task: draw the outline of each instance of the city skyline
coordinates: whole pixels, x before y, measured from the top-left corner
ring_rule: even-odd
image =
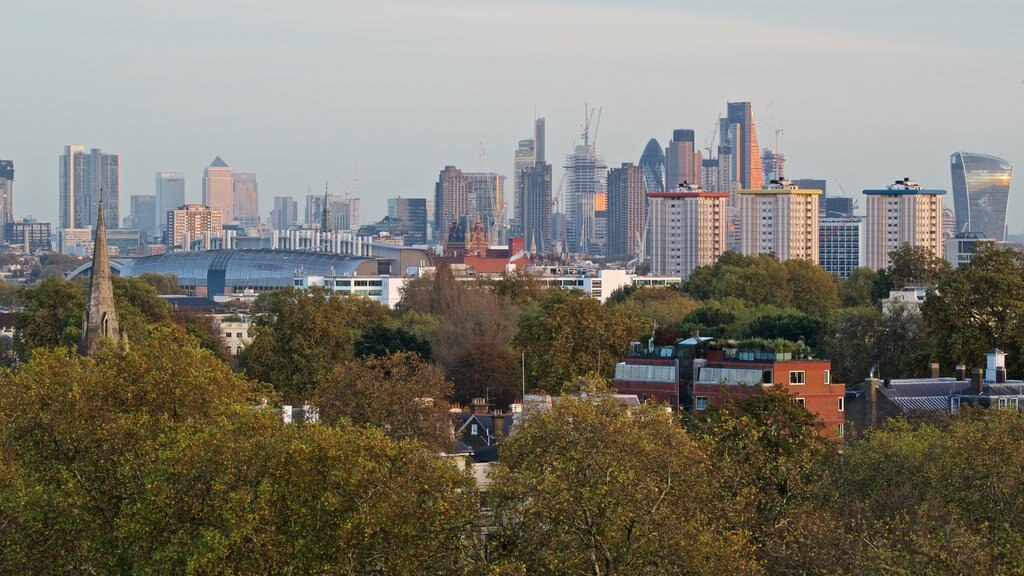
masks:
[[[585,101],[604,108],[599,147],[609,165],[639,161],[637,153],[651,137],[667,143],[674,128],[685,126],[696,130],[696,147],[702,149],[727,101],[752,101],[763,149],[783,127],[779,149],[786,155],[789,178],[827,178],[834,194],[858,195],[859,190],[909,174],[929,187],[951,188],[947,157],[957,149],[977,150],[1015,161],[1024,157],[1024,145],[1015,139],[1013,127],[1024,122],[1024,113],[1016,104],[1024,90],[1021,78],[1005,71],[1020,69],[1022,41],[1009,26],[1021,8],[1002,2],[987,2],[1000,17],[984,16],[982,8],[954,17],[917,3],[888,9],[886,19],[877,18],[878,2],[838,8],[825,17],[795,2],[741,8],[698,3],[685,11],[656,1],[627,8],[598,3],[579,13],[577,4],[561,2],[524,11],[512,6],[445,3],[428,8],[399,2],[400,11],[357,2],[343,19],[337,9],[317,3],[296,7],[266,2],[242,15],[220,3],[184,3],[167,13],[176,29],[141,7],[117,11],[103,1],[91,8],[68,4],[68,19],[79,26],[51,26],[48,9],[17,1],[10,16],[23,24],[0,42],[38,56],[13,62],[7,104],[20,112],[1,121],[10,143],[0,153],[19,166],[14,214],[57,223],[55,158],[68,142],[84,142],[122,155],[122,213],[130,196],[151,193],[154,172],[178,170],[190,181],[186,202],[196,202],[203,168],[217,153],[260,175],[261,206],[270,207],[274,196],[302,196],[307,185],[329,180],[333,189],[361,196],[367,215],[383,216],[388,196],[430,197],[438,166],[454,164],[467,171],[488,171],[478,145],[485,140],[493,171],[511,177],[511,156],[534,115],[548,118],[548,157],[571,153]],[[642,61],[636,55],[669,46],[679,25],[691,30],[697,45],[731,44],[681,66],[704,75],[708,84],[695,91],[673,82],[639,97],[625,86],[663,80],[663,63]],[[237,99],[234,86],[211,93],[207,81],[226,67],[238,73],[263,71],[258,88]],[[93,40],[99,49],[128,55],[115,74],[80,57],[60,58]],[[948,83],[948,69],[969,66],[991,86],[979,107],[977,91]],[[177,75],[175,96],[144,91],[120,78],[165,78]],[[773,55],[784,67],[759,67],[745,60],[769,32],[773,37]],[[445,100],[427,95],[441,81],[440,64],[476,72],[456,76]],[[541,22],[540,40],[527,49],[509,41],[528,22]],[[486,77],[505,87],[486,98],[458,87],[479,84]],[[480,34],[473,22],[494,22],[478,54],[463,49]],[[247,34],[215,34],[211,23],[235,18]],[[1024,200],[1010,192],[1011,234],[1024,213]],[[622,82],[597,81],[595,71],[619,70]],[[221,63],[219,70],[191,70],[213,57]],[[409,83],[419,86],[415,106],[406,105]],[[82,88],[71,93],[57,88],[56,77]],[[390,166],[396,151],[408,158],[399,171]],[[358,56],[364,49],[380,47],[376,60]],[[53,79],[36,77],[39,69],[54,70]],[[249,31],[266,32],[257,44]],[[334,69],[330,59],[347,54]],[[724,74],[738,65],[745,74]]]

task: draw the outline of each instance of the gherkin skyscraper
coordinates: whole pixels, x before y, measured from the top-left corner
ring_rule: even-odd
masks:
[[[665,157],[664,150],[659,143],[656,138],[651,138],[648,142],[640,158],[639,165],[642,170],[648,192],[661,192],[665,191]]]

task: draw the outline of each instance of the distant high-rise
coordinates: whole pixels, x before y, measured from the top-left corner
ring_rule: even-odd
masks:
[[[906,177],[883,189],[863,190],[866,197],[865,246],[865,266],[878,270],[885,269],[889,264],[889,254],[906,244],[924,247],[930,253],[940,258],[944,257],[942,238],[942,196],[947,192],[936,189],[925,189]]]
[[[14,165],[13,161],[7,160],[0,160],[0,244],[6,243],[6,225],[13,221],[13,194],[14,172]]]
[[[740,210],[741,252],[746,255],[773,254],[781,261],[793,259],[806,259],[817,263],[819,259],[819,197],[822,191],[801,189],[786,181],[772,182],[760,189],[740,190]]]
[[[765,148],[762,153],[762,176],[764,182],[776,181],[785,179],[785,159],[784,155],[776,150]]]
[[[863,219],[856,217],[826,217],[819,220],[819,255],[818,264],[827,271],[842,279],[848,278],[854,269],[860,266],[860,253]]]
[[[259,226],[258,186],[255,173],[239,173],[232,173],[232,221],[246,228],[255,228]]]
[[[599,236],[595,214],[595,204],[598,195],[607,195],[607,167],[603,157],[598,154],[594,145],[589,142],[589,134],[584,132],[584,143],[576,146],[573,154],[566,155],[566,164],[565,206],[566,214],[566,251],[571,253],[600,254],[604,251],[606,238]]]
[[[448,165],[440,172],[438,180],[435,186],[435,224],[438,237],[442,243],[447,243],[447,238],[450,230],[459,218],[467,214],[469,199],[469,184],[468,179],[462,171],[454,166]]]
[[[84,152],[84,145],[69,145],[64,147],[64,153],[60,156],[59,191],[59,228],[63,229],[72,228],[84,228],[88,219],[76,211],[78,198],[82,193],[82,156]]]
[[[203,204],[211,209],[219,212],[224,222],[233,222],[233,181],[232,170],[218,155],[211,164],[204,172],[203,187]]]
[[[1013,167],[1007,160],[984,154],[965,152],[956,152],[951,157],[951,166],[956,227],[957,233],[972,232],[999,241],[1006,241],[1006,211]]]
[[[425,198],[400,198],[388,198],[388,217],[402,221],[403,236],[405,245],[421,245],[426,244],[427,240],[428,221],[427,202]]]
[[[332,231],[349,231],[358,230],[360,219],[360,199],[331,194],[309,194],[306,198],[305,215],[304,223],[309,226],[322,226],[324,213],[324,200],[326,195],[328,205],[328,213],[330,220],[329,226]]]
[[[522,235],[525,249],[531,252],[543,254],[553,252],[555,248],[553,241],[552,216],[552,166],[548,163],[540,162],[520,174],[520,195],[523,199],[522,224]]]
[[[666,159],[664,150],[656,138],[651,138],[648,142],[640,158],[639,166],[643,173],[645,181],[646,188],[648,192],[660,192],[665,190],[665,177]]]
[[[723,119],[725,127],[722,131],[723,140],[730,146],[737,177],[741,188],[753,190],[762,189],[764,185],[762,165],[752,106],[751,102],[728,102],[727,107],[727,118]]]
[[[156,234],[155,226],[157,217],[156,200],[156,195],[132,195],[130,198],[130,221],[133,223],[131,227],[139,230],[147,241],[151,240]]]
[[[726,249],[726,225],[728,193],[708,192],[693,184],[668,191],[647,194],[650,204],[651,274],[678,276],[685,280],[697,267],[714,264]]]
[[[623,163],[621,167],[608,170],[608,243],[607,254],[617,256],[635,256],[639,253],[641,239],[646,223],[646,175],[641,167],[630,163]]]
[[[503,222],[499,222],[499,218],[504,221],[503,213],[505,209],[505,194],[504,190],[505,176],[494,173],[464,173],[467,183],[467,209],[465,214],[473,218],[474,222],[480,222],[488,234],[490,243],[500,242],[503,229]]]
[[[156,220],[155,226],[160,234],[166,231],[167,213],[185,204],[185,181],[183,173],[173,172],[155,172]]]
[[[169,212],[167,216],[167,225],[166,244],[169,250],[179,249],[187,251],[191,249],[191,243],[201,237],[207,240],[223,235],[223,218],[220,211],[211,209],[204,205],[192,204],[187,204]]]
[[[665,153],[665,180],[667,189],[672,189],[686,183],[700,186],[702,159],[701,154],[695,147],[695,132],[690,129],[676,129]]]
[[[115,154],[105,154],[99,149],[91,149],[89,153],[84,153],[84,146],[71,145],[66,147],[60,158],[60,221],[63,228],[83,228],[95,225],[102,189],[102,198],[104,210],[104,220],[110,228],[117,228],[119,222],[120,156]]]
[[[545,118],[538,118],[534,124],[534,138],[519,141],[519,145],[514,157],[512,191],[513,197],[512,236],[525,236],[524,220],[528,217],[524,212],[528,201],[523,195],[526,190],[522,181],[524,171],[533,170],[535,166],[546,162],[544,154],[545,126]]]
[[[297,201],[291,196],[279,196],[274,198],[274,206],[271,213],[271,226],[273,230],[284,230],[298,223]]]

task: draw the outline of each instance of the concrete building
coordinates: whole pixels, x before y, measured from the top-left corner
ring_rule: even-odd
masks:
[[[60,204],[59,208],[61,228],[81,228],[95,225],[98,205],[102,199],[106,212],[104,219],[111,228],[116,228],[120,220],[119,206],[120,196],[120,155],[103,153],[101,149],[92,149],[87,154],[83,145],[68,145],[60,157]]]
[[[926,189],[907,178],[889,185],[885,189],[863,190],[866,198],[865,249],[865,266],[879,271],[889,266],[889,254],[905,244],[924,247],[938,258],[943,258],[942,233],[942,197],[947,192],[936,189]]]
[[[190,251],[192,242],[202,238],[207,242],[223,235],[223,216],[220,211],[198,204],[186,204],[168,213],[166,227],[167,231],[166,244],[169,250],[179,250]]]
[[[449,165],[440,172],[435,188],[435,223],[437,235],[442,244],[446,244],[449,233],[457,221],[468,213],[469,207],[469,182],[465,174],[457,167]]]
[[[781,261],[793,259],[806,259],[817,263],[819,259],[819,208],[818,201],[821,190],[801,189],[787,181],[769,183],[764,188],[739,190],[740,212],[741,252],[746,255],[773,254]]]
[[[13,161],[7,160],[0,160],[0,244],[6,243],[5,233],[7,224],[13,222],[14,166]]]
[[[984,154],[965,152],[961,151],[951,155],[951,169],[957,233],[970,232],[1001,242],[1006,240],[1006,213],[1013,168],[1012,164],[1001,158]]]
[[[259,225],[259,205],[258,184],[255,173],[244,173],[238,172],[232,174],[232,221],[248,229],[256,229]]]
[[[696,267],[714,264],[726,249],[728,193],[705,191],[693,184],[667,192],[647,194],[650,205],[649,234],[651,238],[651,273],[655,275],[675,276],[685,280]]]
[[[234,204],[233,195],[234,187],[232,170],[218,155],[211,164],[204,172],[202,205],[220,213],[223,222],[233,222],[233,212]]]
[[[211,316],[219,332],[219,338],[231,355],[236,356],[240,355],[243,349],[251,342],[251,338],[249,334],[249,329],[251,325],[251,321],[249,317],[245,315],[235,314],[213,314]]]
[[[84,145],[69,145],[64,147],[64,152],[59,159],[59,218],[58,227],[61,229],[86,227],[88,218],[84,218],[77,210],[79,198],[82,194],[82,156],[84,152]]]
[[[838,218],[821,218],[819,222],[819,249],[818,264],[827,271],[842,279],[848,278],[854,269],[860,266],[863,224],[863,217],[850,217]]]
[[[185,179],[183,174],[178,172],[155,172],[155,181],[156,211],[154,225],[157,231],[161,235],[166,231],[167,213],[185,204]]]
[[[58,251],[63,254],[67,255],[84,256],[91,256],[93,253],[93,236],[92,227],[82,228],[63,229],[58,232]]]
[[[273,230],[285,230],[298,224],[298,214],[297,203],[292,196],[279,196],[274,198],[274,206],[271,212],[271,226]]]
[[[307,289],[313,286],[323,286],[333,291],[352,296],[366,297],[390,308],[394,308],[401,299],[401,290],[410,279],[402,276],[376,275],[367,276],[335,275],[296,275],[292,286],[296,288]]]
[[[997,241],[993,239],[987,238],[978,233],[961,233],[945,239],[944,246],[944,253],[946,259],[954,269],[969,264],[973,256],[978,250],[984,246],[997,246]]]
[[[52,251],[51,230],[51,224],[39,222],[29,218],[10,221],[6,224],[4,235],[9,246],[22,246],[24,254],[33,254]]]
[[[695,148],[695,132],[691,129],[675,129],[673,133],[672,139],[665,151],[665,188],[671,190],[686,183],[701,186],[701,177],[702,157],[700,151]]]
[[[631,163],[623,163],[621,167],[608,170],[608,255],[621,256],[637,256],[641,249],[641,239],[646,229],[646,197],[647,191],[645,174],[640,167]]]

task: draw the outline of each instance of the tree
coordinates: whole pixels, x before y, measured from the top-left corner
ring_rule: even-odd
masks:
[[[850,308],[874,305],[878,300],[875,295],[875,288],[879,280],[879,274],[873,268],[859,267],[853,270],[848,278],[840,281],[839,286],[839,293],[842,306]],[[887,292],[882,297],[888,297]]]
[[[19,305],[18,290],[16,285],[0,280],[0,307],[10,308],[14,308]]]
[[[581,398],[563,397],[550,410],[530,414],[513,434],[499,445],[502,461],[488,495],[498,528],[491,554],[498,566],[511,565],[531,574],[588,574],[599,576],[626,574],[682,574],[759,573],[746,550],[746,532],[725,529],[733,501],[715,498],[706,451],[659,407],[645,406],[627,414],[614,400],[600,395]]]
[[[879,362],[879,344],[886,320],[885,315],[874,307],[858,307],[838,310],[831,317],[820,351],[821,355],[831,360],[831,369],[834,381],[852,384],[861,382],[868,377],[873,366]]]
[[[494,282],[493,289],[498,296],[516,305],[522,305],[537,301],[544,297],[546,290],[536,277],[527,272],[516,269],[510,272],[504,272],[500,278]]]
[[[515,357],[503,346],[495,342],[477,341],[472,343],[455,358],[454,368],[448,373],[454,384],[454,396],[456,401],[467,405],[475,398],[488,397],[496,406],[506,407],[520,397],[521,385],[517,376],[519,372],[519,359]]]
[[[789,310],[777,312],[769,312],[754,317],[747,326],[744,337],[757,337],[771,339],[781,338],[793,341],[803,340],[807,345],[816,350],[821,345],[826,329],[827,322],[818,317],[809,315],[804,313]]]
[[[216,321],[209,315],[187,310],[178,310],[173,313],[174,322],[182,327],[188,335],[195,339],[200,348],[210,351],[215,357],[229,364],[235,360],[221,336],[221,331]]]
[[[447,397],[451,396],[452,386],[439,368],[424,362],[414,353],[404,352],[385,357],[371,357],[345,363],[320,376],[309,400],[318,409],[322,421],[328,424],[335,424],[345,421],[379,428],[396,440],[417,439],[440,449],[447,448],[450,442]]]
[[[49,277],[30,287],[24,287],[19,290],[19,298],[24,308],[23,313],[16,319],[16,332],[15,349],[20,358],[27,359],[32,350],[39,348],[70,347],[76,346],[81,336],[82,318],[86,303],[86,292],[77,286],[56,277]]]
[[[372,326],[388,322],[393,318],[390,310],[371,300],[339,294],[322,287],[315,287],[308,290],[283,289],[265,296],[260,304],[267,311],[255,317],[251,331],[254,340],[242,351],[240,362],[248,377],[269,383],[290,402],[300,403],[306,400],[314,382],[323,375],[332,372],[337,365],[354,358],[353,346],[364,330]]]
[[[382,357],[401,352],[409,352],[415,354],[425,361],[429,361],[431,357],[431,350],[430,343],[415,336],[401,327],[394,328],[382,324],[369,327],[354,344],[354,353],[357,358]]]
[[[840,305],[839,295],[836,278],[822,268],[815,262],[803,259],[793,259],[781,263],[787,273],[787,286],[790,293],[792,306],[803,313],[823,318]]]
[[[657,323],[658,327],[671,327],[676,328],[683,322],[687,315],[698,307],[699,303],[676,288],[666,287],[644,287],[629,291],[617,301],[610,300],[605,304],[615,307],[620,307],[638,317],[644,318]]]
[[[159,295],[177,295],[183,293],[178,284],[178,279],[176,275],[172,274],[163,275],[154,273],[146,273],[140,274],[139,279],[154,288]]]
[[[525,354],[527,385],[532,388],[542,388],[551,393],[571,392],[576,390],[575,378],[593,371],[603,376],[611,376],[615,365],[621,358],[629,341],[648,329],[635,316],[617,309],[605,307],[587,296],[558,290],[552,292],[540,303],[526,310],[519,320],[519,332],[513,341],[515,348]]]
[[[908,243],[889,253],[890,264],[883,273],[888,285],[888,289],[897,290],[906,286],[925,285],[934,285],[939,283],[951,269],[950,265],[945,259],[935,255],[932,251],[923,246],[912,246]]]

